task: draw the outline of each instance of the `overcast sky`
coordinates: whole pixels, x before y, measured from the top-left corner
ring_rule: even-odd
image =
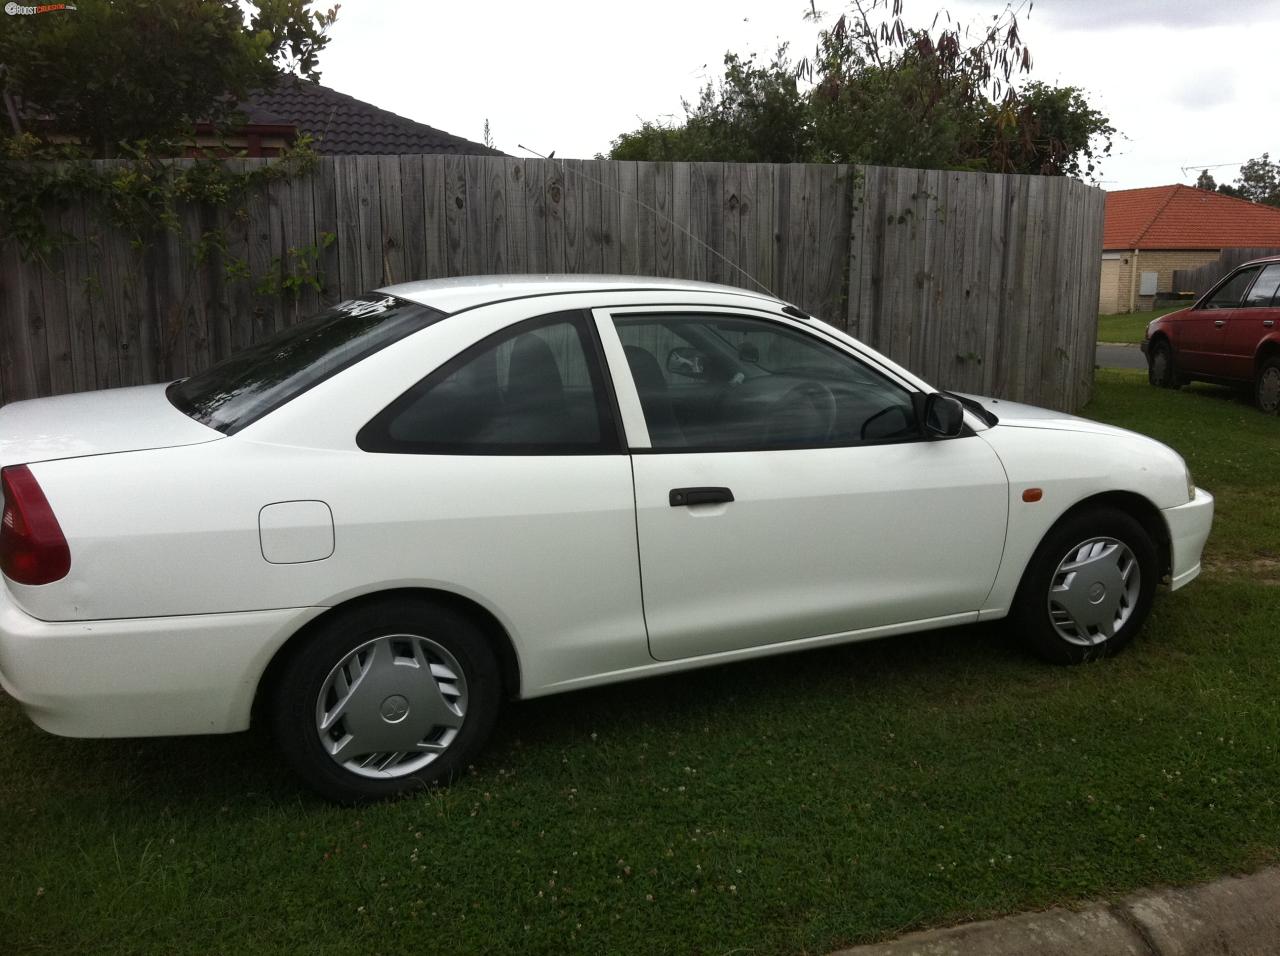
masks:
[[[724,51],[769,53],[784,40],[798,57],[812,51],[817,28],[803,20],[804,0],[639,0],[621,4],[600,0],[464,3],[427,0],[345,0],[321,64],[325,84],[424,123],[480,142],[487,117],[496,147],[515,156],[529,155],[518,144],[559,157],[591,157],[608,149],[611,139],[645,119],[680,118],[682,97],[693,99],[707,79],[720,76]],[[1193,181],[1202,166],[1227,164],[1211,171],[1219,182],[1235,179],[1239,162],[1267,151],[1279,155],[1280,0],[1039,0],[1018,19],[1036,63],[1031,77],[1055,84],[1081,86],[1122,134],[1100,172],[1103,188],[1119,189]],[[1003,4],[963,1],[944,4],[959,21],[979,25],[1003,8]],[[942,4],[935,0],[905,0],[907,20],[925,26]],[[817,3],[832,19],[843,7],[838,0]]]

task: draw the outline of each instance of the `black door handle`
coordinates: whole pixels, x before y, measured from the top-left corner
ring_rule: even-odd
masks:
[[[669,502],[672,507],[681,507],[693,505],[734,502],[734,496],[731,490],[725,487],[691,487],[671,489],[669,496]]]

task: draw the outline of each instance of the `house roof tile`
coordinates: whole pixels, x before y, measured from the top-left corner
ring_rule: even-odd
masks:
[[[1103,247],[1107,250],[1175,250],[1182,249],[1213,250],[1236,247],[1280,247],[1280,209],[1248,202],[1221,194],[1178,184],[1173,185],[1107,192]]]
[[[320,154],[381,154],[438,153],[504,155],[499,151],[401,116],[319,84],[294,77],[285,77],[272,90],[255,92],[241,107],[250,125],[279,125],[282,121],[313,137],[313,149]]]

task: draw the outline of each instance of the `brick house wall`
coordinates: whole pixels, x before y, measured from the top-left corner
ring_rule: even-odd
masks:
[[[1102,277],[1099,298],[1099,312],[1105,314],[1129,311],[1131,281],[1134,289],[1134,311],[1141,311],[1153,308],[1154,297],[1137,295],[1136,291],[1140,286],[1140,272],[1157,271],[1157,292],[1162,293],[1181,291],[1172,289],[1172,274],[1175,269],[1186,269],[1198,267],[1216,259],[1222,250],[1140,250],[1135,259],[1133,250],[1104,251]],[[1134,277],[1135,267],[1139,275]]]

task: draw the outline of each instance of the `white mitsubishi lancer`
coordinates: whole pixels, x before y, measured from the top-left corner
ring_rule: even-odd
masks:
[[[1115,652],[1140,630],[1161,580],[1176,590],[1196,577],[1214,508],[1174,450],[1134,433],[1059,413],[940,392],[857,340],[774,298],[734,288],[662,278],[507,276],[398,284],[340,304],[196,375],[173,383],[18,402],[0,410],[3,522],[0,532],[0,682],[42,729],[74,737],[229,733],[266,721],[287,761],[316,792],[342,803],[376,799],[449,779],[477,757],[505,698],[525,698],[764,655],[1008,617],[1034,649],[1052,662],[1073,663]]]

